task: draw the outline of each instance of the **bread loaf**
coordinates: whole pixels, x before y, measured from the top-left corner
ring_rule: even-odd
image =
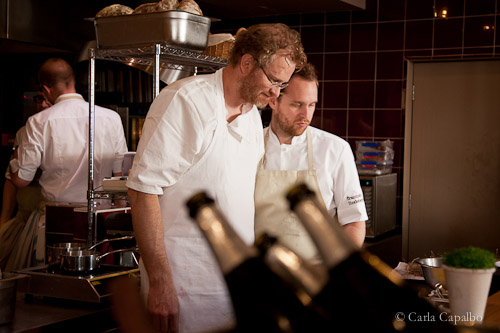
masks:
[[[203,14],[200,8],[197,3],[193,0],[182,0],[178,5],[176,9],[177,10],[185,11],[190,13],[202,16]]]
[[[163,0],[158,3],[158,10],[163,11],[167,10],[171,10],[176,9],[177,5],[178,7],[179,1],[177,0]]]
[[[133,14],[157,12],[159,7],[157,2],[153,3],[145,3],[137,7],[133,10]]]
[[[126,6],[119,4],[113,4],[102,9],[96,14],[96,18],[97,17],[118,16],[131,14],[133,13],[133,9],[127,6]]]

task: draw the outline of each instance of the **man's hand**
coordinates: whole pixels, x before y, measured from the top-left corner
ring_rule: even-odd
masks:
[[[179,303],[175,288],[164,285],[160,285],[156,287],[150,286],[148,298],[148,311],[152,319],[153,328],[157,331],[164,332],[179,332]]]
[[[141,259],[145,266],[149,280],[149,291],[147,305],[147,310],[151,318],[154,329],[164,332],[178,332],[179,322],[179,302],[167,257],[164,244],[164,233],[158,196],[137,191],[129,188],[128,192],[131,208],[132,220],[137,243],[140,249],[141,255]]]

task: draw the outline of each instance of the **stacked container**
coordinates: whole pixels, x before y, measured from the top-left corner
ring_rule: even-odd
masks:
[[[359,175],[379,175],[391,173],[394,158],[393,141],[387,140],[383,141],[356,141],[356,163]]]

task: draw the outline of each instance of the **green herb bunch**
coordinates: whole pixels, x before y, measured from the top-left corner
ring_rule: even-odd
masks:
[[[470,246],[469,247],[459,248],[452,251],[444,254],[443,263],[448,266],[458,268],[483,269],[491,268],[495,267],[496,260],[495,255],[491,252],[487,250],[476,247]]]

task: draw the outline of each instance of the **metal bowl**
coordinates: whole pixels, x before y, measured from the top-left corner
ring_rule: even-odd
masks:
[[[442,257],[437,257],[433,258],[421,258],[414,261],[421,265],[422,272],[425,280],[427,284],[433,288],[436,288],[436,284],[439,283],[446,289],[446,282],[444,270],[442,267]]]

